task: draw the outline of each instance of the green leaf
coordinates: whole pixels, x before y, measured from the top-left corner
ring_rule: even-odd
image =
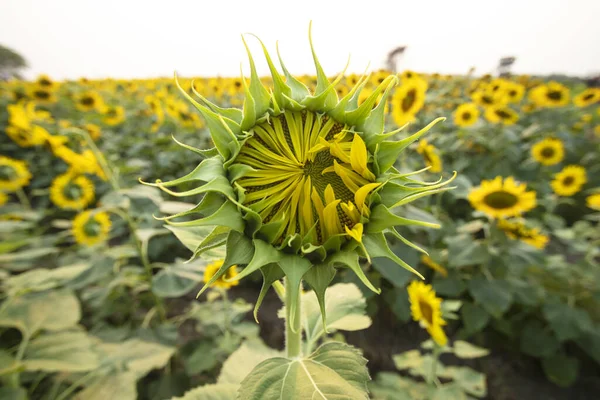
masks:
[[[464,341],[458,340],[454,342],[453,347],[454,354],[458,357],[463,359],[467,359],[478,358],[486,356],[489,354],[489,350],[476,346]]]
[[[174,264],[170,265],[165,268],[160,270],[152,279],[152,292],[158,296],[167,298],[172,297],[179,297],[188,293],[204,280],[204,269],[207,261],[202,260],[198,260],[188,263],[183,263],[182,260],[177,260]]]
[[[461,314],[463,322],[468,333],[471,334],[481,331],[488,323],[490,319],[490,315],[481,307],[475,304],[471,303],[464,303],[461,309]]]
[[[447,367],[447,372],[460,387],[464,391],[469,394],[478,397],[485,397],[487,394],[487,388],[485,376],[484,374],[476,371],[468,367]]]
[[[10,374],[14,372],[18,372],[21,367],[21,363],[16,361],[16,360],[11,354],[4,350],[0,349],[0,378],[4,375]]]
[[[321,311],[322,320],[325,332],[327,330],[326,319],[325,296],[326,289],[328,288],[336,273],[336,271],[332,264],[322,264],[316,265],[309,269],[307,273],[304,275],[304,279],[313,290],[317,298]]]
[[[328,342],[323,345],[307,358],[300,358],[291,360],[282,357],[269,359],[261,363],[243,380],[238,393],[238,398],[246,400],[259,400],[275,398],[282,398],[283,393],[286,399],[303,400],[312,400],[318,398],[363,399],[368,399],[367,382],[370,378],[366,366],[366,361],[358,350],[340,342]]]
[[[178,227],[167,225],[164,227],[174,233],[181,243],[191,251],[195,252],[201,242],[209,235],[212,230],[210,227],[203,226],[189,227]]]
[[[587,312],[583,310],[571,307],[565,303],[555,302],[544,304],[542,309],[544,316],[550,325],[558,340],[562,342],[568,340],[575,339],[583,333],[592,329],[593,323]]]
[[[512,302],[512,294],[509,286],[504,280],[494,280],[490,281],[481,277],[475,277],[469,283],[469,291],[478,304],[495,317],[499,318],[502,314],[508,310]]]
[[[63,289],[54,291],[36,293],[10,299],[5,303],[5,307],[0,313],[0,326],[17,328],[25,335],[32,335],[40,330],[44,329],[52,331],[56,331],[70,328],[76,325],[81,317],[81,311],[79,302],[76,296],[69,290]]]
[[[399,265],[423,279],[425,278],[417,271],[393,253],[389,247],[385,237],[383,233],[373,233],[363,235],[363,243],[368,253],[371,258],[384,257],[389,259],[395,262]]]
[[[64,285],[76,277],[81,273],[88,268],[90,264],[84,263],[77,264],[61,267],[54,269],[38,268],[15,275],[11,276],[4,281],[9,296],[14,296],[19,293],[33,291],[37,292],[52,289]]]
[[[446,384],[436,388],[431,397],[431,400],[467,400],[468,398],[459,384],[455,383],[449,383],[451,384]]]
[[[256,322],[258,323],[258,312],[261,305],[268,291],[273,283],[278,280],[284,277],[285,275],[279,265],[272,263],[274,264],[269,264],[260,269],[260,271],[263,276],[263,281],[259,295],[256,301],[253,313]]]
[[[395,288],[392,290],[387,290],[383,292],[384,299],[396,317],[400,320],[404,322],[408,322],[411,318],[410,303],[408,297],[408,291],[403,287],[401,288]]]
[[[423,362],[423,358],[419,350],[410,350],[400,354],[392,356],[394,364],[398,370],[402,370],[418,368],[422,366]]]
[[[173,398],[170,400],[235,400],[237,397],[238,385],[230,384],[209,384],[191,390],[187,392],[182,396]]]
[[[50,333],[43,334],[32,340],[26,350],[23,362],[26,370],[31,371],[58,372],[80,372],[93,370],[99,366],[99,358],[97,353],[93,350],[94,346],[94,340],[84,332],[80,331],[62,331],[64,332]]]
[[[339,330],[352,331],[365,329],[371,325],[371,320],[366,314],[366,303],[361,291],[357,286],[351,283],[340,283],[329,287],[325,294],[325,309],[327,321],[327,328],[333,330]],[[325,333],[319,303],[314,292],[309,292],[302,296],[303,308],[305,319],[304,327],[306,334],[306,340],[310,347],[314,343]]]
[[[459,297],[467,288],[461,277],[451,271],[449,271],[448,277],[444,277],[437,274],[436,275],[433,280],[432,285],[435,290],[439,295],[452,297]]]
[[[486,263],[490,256],[487,246],[480,242],[466,242],[461,243],[460,239],[453,241],[449,241],[449,247],[448,251],[449,257],[448,259],[450,268],[451,267],[457,268],[474,265],[478,265]]]
[[[399,375],[394,373],[386,372],[382,372],[377,375],[376,380],[369,385],[372,395],[375,400],[414,400],[419,399],[423,400],[427,399],[428,393],[428,389],[427,385]]]
[[[536,320],[528,321],[521,333],[520,340],[520,348],[523,353],[536,357],[547,357],[553,355],[559,348],[560,344],[548,329],[543,326],[542,323]]]
[[[219,354],[219,349],[212,340],[202,340],[193,348],[192,352],[184,355],[184,366],[186,374],[190,376],[202,373],[211,370],[217,366],[219,362],[218,358]]]
[[[81,391],[74,397],[74,400],[104,400],[108,399],[131,400],[137,400],[136,375],[134,372],[128,371],[130,372],[122,372],[118,374],[111,374],[95,380]]]
[[[20,387],[16,388],[8,387],[0,387],[0,400],[28,400],[28,395],[26,389]]]
[[[567,387],[573,384],[577,379],[579,372],[579,360],[576,358],[558,354],[543,359],[542,362],[543,369],[549,380],[562,387]]]
[[[372,260],[372,265],[374,269],[378,272],[393,285],[398,288],[404,288],[408,282],[414,278],[414,274],[407,270],[403,268],[399,268],[397,264],[393,261],[387,258],[376,258]],[[413,254],[416,252],[408,251],[409,254]]]
[[[266,346],[259,340],[255,340],[245,342],[234,352],[230,356],[223,364],[217,383],[222,384],[234,384],[237,388],[244,378],[251,373],[255,366],[270,358],[279,357],[283,356],[282,352],[270,348]]]

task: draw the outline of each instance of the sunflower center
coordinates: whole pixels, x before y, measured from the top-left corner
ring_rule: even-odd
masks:
[[[555,155],[555,151],[554,148],[550,147],[544,147],[541,152],[542,157],[545,158],[551,158]]]
[[[52,82],[47,79],[43,78],[38,81],[38,84],[41,86],[47,87],[52,86]]]
[[[46,100],[47,99],[51,96],[50,95],[47,91],[39,90],[34,92],[34,96],[38,99]]]
[[[572,176],[568,176],[564,178],[563,183],[564,186],[570,186],[575,182],[575,178]]]
[[[518,197],[511,193],[504,191],[497,191],[489,194],[484,197],[484,202],[492,208],[497,209],[505,209],[510,208],[514,206],[518,203]]]
[[[472,115],[470,112],[464,112],[463,115],[463,119],[466,120],[470,120]]]
[[[410,89],[406,94],[406,95],[402,101],[401,105],[402,111],[407,112],[411,108],[415,101],[417,94],[416,89]]]
[[[78,185],[72,182],[68,183],[63,189],[63,194],[67,199],[72,200],[77,200],[81,198],[83,193],[83,189]]]
[[[583,97],[583,100],[588,101],[586,100],[590,100],[595,96],[593,95],[595,94],[591,93],[586,95]]]
[[[419,300],[419,305],[423,318],[428,325],[428,326],[432,326],[433,324],[433,309],[429,303],[423,300]]]
[[[562,92],[556,90],[552,90],[547,93],[547,97],[552,100],[561,100],[562,98]]]
[[[101,232],[101,228],[100,224],[96,221],[94,217],[90,217],[83,227],[83,231],[87,237],[95,237],[99,236]]]
[[[501,118],[502,119],[509,119],[511,118],[511,114],[506,111],[507,110],[501,109],[497,109],[495,112],[497,116]]]
[[[94,105],[95,101],[93,97],[89,96],[86,96],[81,99],[81,104],[85,106],[90,106]]]
[[[16,175],[16,171],[11,167],[7,165],[0,165],[0,180],[7,181],[12,180]]]
[[[351,229],[360,222],[361,212],[358,208],[364,206],[364,198],[357,202],[356,193],[359,189],[373,182],[376,178],[367,166],[368,156],[366,146],[358,134],[351,132],[349,128],[326,115],[305,111],[294,111],[286,110],[282,115],[274,116],[251,129],[252,136],[244,143],[234,163],[252,167],[252,169],[234,182],[243,189],[242,202],[261,216],[264,224],[273,224],[273,235],[269,238],[273,244],[278,244],[288,237],[298,234],[314,245],[320,245],[332,236],[345,235],[346,229]]]

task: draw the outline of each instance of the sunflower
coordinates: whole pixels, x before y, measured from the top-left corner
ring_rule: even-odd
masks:
[[[501,123],[504,125],[512,125],[516,123],[519,118],[518,114],[514,110],[507,106],[503,105],[495,105],[486,108],[484,114],[485,118],[490,122],[495,123]]]
[[[483,180],[479,187],[472,189],[468,196],[468,200],[475,209],[483,212],[492,218],[503,218],[517,216],[536,207],[536,191],[526,191],[526,184],[522,183],[516,183],[513,177],[508,177],[504,179],[498,175],[493,181]]]
[[[554,138],[546,138],[534,144],[531,148],[531,154],[534,159],[541,164],[548,166],[558,164],[563,160],[564,156],[564,146],[561,140]]]
[[[72,232],[77,243],[87,246],[91,246],[103,242],[107,240],[111,226],[111,222],[108,213],[104,212],[95,212],[88,210],[79,213],[73,220]]]
[[[529,91],[529,97],[532,102],[541,107],[561,107],[569,104],[570,91],[567,87],[557,82],[552,81],[547,84],[538,85]]]
[[[125,119],[125,109],[121,106],[106,106],[103,110],[103,122],[107,125],[111,126],[115,126],[121,124]]]
[[[594,104],[600,101],[600,88],[588,88],[573,98],[573,103],[578,107],[586,107]]]
[[[497,223],[498,228],[504,232],[510,239],[519,240],[523,242],[539,249],[544,249],[549,240],[548,236],[541,233],[539,229],[535,228],[528,228],[523,222],[517,221],[511,221],[503,219],[499,219]]]
[[[39,75],[35,82],[36,85],[43,88],[54,91],[58,88],[59,84],[51,79],[48,75],[42,74],[40,75]]]
[[[508,83],[505,89],[505,92],[508,99],[509,103],[519,103],[524,96],[526,90],[524,85],[518,83],[512,82],[508,82]]]
[[[425,139],[420,140],[417,148],[417,152],[422,155],[424,159],[427,166],[430,167],[430,172],[442,172],[442,161],[435,147],[427,142]]]
[[[555,174],[551,184],[553,190],[557,195],[566,197],[571,196],[579,192],[587,181],[586,171],[583,167],[576,165],[570,165],[563,168],[559,173]]]
[[[238,275],[237,266],[233,265],[229,270],[228,268],[227,272],[211,283],[211,286],[226,289],[228,289],[239,284],[239,280],[235,278]],[[204,273],[203,281],[207,284],[210,282],[213,277],[222,266],[225,260],[218,260],[211,263],[206,266]]]
[[[95,141],[99,139],[101,135],[101,128],[97,125],[91,123],[87,123],[83,125],[83,129],[90,135],[91,139]]]
[[[40,104],[44,104],[47,105],[56,103],[57,98],[53,91],[49,88],[44,87],[37,85],[31,85],[28,90],[28,94],[29,98]]]
[[[25,161],[17,160],[4,156],[0,156],[0,191],[7,192],[14,192],[29,184],[32,176]]]
[[[86,208],[94,199],[94,185],[88,178],[82,175],[75,175],[72,173],[68,172],[58,176],[53,181],[50,188],[50,200],[58,207],[64,209],[73,209],[77,210]]]
[[[507,97],[503,91],[493,91],[488,89],[487,85],[483,85],[472,93],[471,97],[474,103],[480,106],[485,108],[495,106],[501,106],[507,104],[509,100],[508,95]]]
[[[4,192],[0,191],[0,207],[5,205],[8,201],[9,199],[8,195]]]
[[[86,91],[76,96],[75,100],[75,104],[76,108],[80,111],[87,112],[96,110],[97,111],[101,111],[104,107],[104,103],[103,99],[97,92],[93,91]]]
[[[600,211],[600,193],[596,193],[586,197],[586,203],[587,207]]]
[[[475,103],[465,103],[457,107],[454,113],[454,123],[458,126],[462,127],[466,127],[471,126],[476,123],[479,117],[480,113],[479,109]]]
[[[409,80],[416,79],[421,79],[421,76],[417,73],[411,70],[405,70],[400,74],[400,78],[402,82],[405,82]]]
[[[427,255],[421,255],[420,259],[423,264],[435,271],[439,272],[443,277],[447,277],[448,273],[447,269],[434,261],[432,258]]]
[[[402,126],[414,120],[417,113],[423,107],[425,100],[425,95],[427,88],[427,83],[422,79],[412,79],[403,83],[395,92],[391,99],[392,115],[394,121],[398,126]]]
[[[411,313],[414,320],[420,323],[421,326],[426,329],[432,338],[438,345],[443,346],[447,345],[447,339],[443,327],[446,323],[443,318],[441,309],[442,299],[436,297],[436,293],[431,286],[419,281],[413,281],[408,287],[408,294],[410,302]]]
[[[52,148],[54,155],[62,160],[70,166],[73,173],[78,174],[94,174],[106,181],[106,176],[97,159],[93,152],[88,149],[78,153],[66,146],[61,144]]]
[[[198,241],[194,256],[199,256],[204,250],[221,246],[244,251],[228,251],[226,261],[205,285],[201,292],[223,276],[232,265],[246,265],[234,279],[241,279],[257,270],[263,271],[266,281],[255,307],[255,313],[270,285],[269,280],[286,276],[286,292],[291,302],[289,322],[299,321],[296,311],[302,279],[317,291],[317,298],[324,311],[324,293],[338,266],[350,268],[369,289],[379,293],[360,268],[359,258],[386,257],[414,273],[419,273],[392,252],[387,243],[385,232],[400,237],[394,227],[401,225],[438,226],[400,217],[392,210],[424,196],[451,189],[444,186],[449,182],[424,182],[411,178],[415,173],[402,173],[393,167],[400,154],[442,119],[435,120],[420,131],[399,141],[389,139],[401,130],[385,133],[385,104],[398,79],[394,74],[387,77],[360,106],[356,102],[370,77],[362,76],[345,97],[338,99],[336,87],[344,78],[344,71],[331,83],[322,68],[310,41],[317,73],[314,93],[288,72],[280,58],[283,75],[277,70],[270,55],[263,45],[263,51],[271,73],[271,90],[266,88],[257,73],[253,57],[249,51],[250,81],[243,80],[245,97],[243,110],[218,107],[200,93],[195,93],[199,102],[180,86],[180,91],[205,118],[215,148],[204,150],[181,144],[185,148],[206,157],[189,175],[167,182],[146,183],[178,197],[205,193],[202,201],[191,210],[164,218],[176,232],[184,232],[205,225],[214,226],[213,233]],[[411,98],[411,111],[424,91],[423,84],[406,83],[403,98]],[[177,192],[170,188],[184,184],[187,191]]]

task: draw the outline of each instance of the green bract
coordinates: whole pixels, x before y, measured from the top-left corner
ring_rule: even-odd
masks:
[[[305,85],[291,75],[279,56],[283,77],[277,70],[268,52],[261,43],[272,77],[273,87],[270,91],[259,80],[252,55],[248,52],[251,74],[249,83],[242,77],[246,97],[243,110],[218,107],[197,92],[197,101],[179,86],[180,90],[206,120],[215,148],[203,150],[180,144],[204,159],[191,173],[172,181],[151,184],[176,197],[205,194],[199,204],[190,210],[164,218],[172,230],[194,250],[194,258],[218,246],[226,246],[226,258],[221,268],[203,288],[201,293],[235,264],[244,268],[235,279],[240,279],[259,269],[265,280],[255,308],[255,315],[269,287],[286,275],[290,298],[296,299],[303,279],[315,290],[324,317],[324,293],[339,268],[350,268],[372,291],[379,292],[367,279],[360,266],[360,258],[387,257],[408,270],[420,275],[390,250],[384,235],[388,232],[410,246],[418,248],[397,232],[395,226],[408,225],[438,227],[433,224],[404,218],[395,214],[396,209],[419,198],[451,189],[446,186],[450,181],[424,182],[412,178],[417,172],[401,173],[393,167],[400,153],[443,118],[437,119],[421,130],[400,140],[392,140],[403,128],[384,134],[385,105],[391,90],[398,82],[395,76],[388,76],[361,105],[357,100],[369,76],[363,76],[344,98],[339,99],[334,86],[343,78],[343,72],[332,83],[328,80],[313,49],[317,78],[316,90],[312,94]],[[193,183],[198,186],[182,192],[173,192],[170,187]],[[201,237],[196,236],[203,226],[214,226],[213,231]],[[293,300],[289,311],[292,322],[297,318]],[[181,217],[200,217],[193,220],[177,221]],[[189,237],[199,237],[190,246]]]

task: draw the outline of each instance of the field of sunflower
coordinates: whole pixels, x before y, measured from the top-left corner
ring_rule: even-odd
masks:
[[[251,79],[215,77],[138,80],[86,80],[58,82],[46,75],[30,81],[0,81],[0,399],[235,399],[308,398],[335,396],[382,399],[569,398],[599,387],[600,354],[600,90],[575,79],[554,80],[528,76],[448,76],[379,70],[364,76],[343,73],[327,79],[315,55],[317,76],[292,77],[282,63],[282,76],[264,51],[273,75],[259,78],[250,55]],[[525,376],[524,390],[509,380],[497,363]]]

